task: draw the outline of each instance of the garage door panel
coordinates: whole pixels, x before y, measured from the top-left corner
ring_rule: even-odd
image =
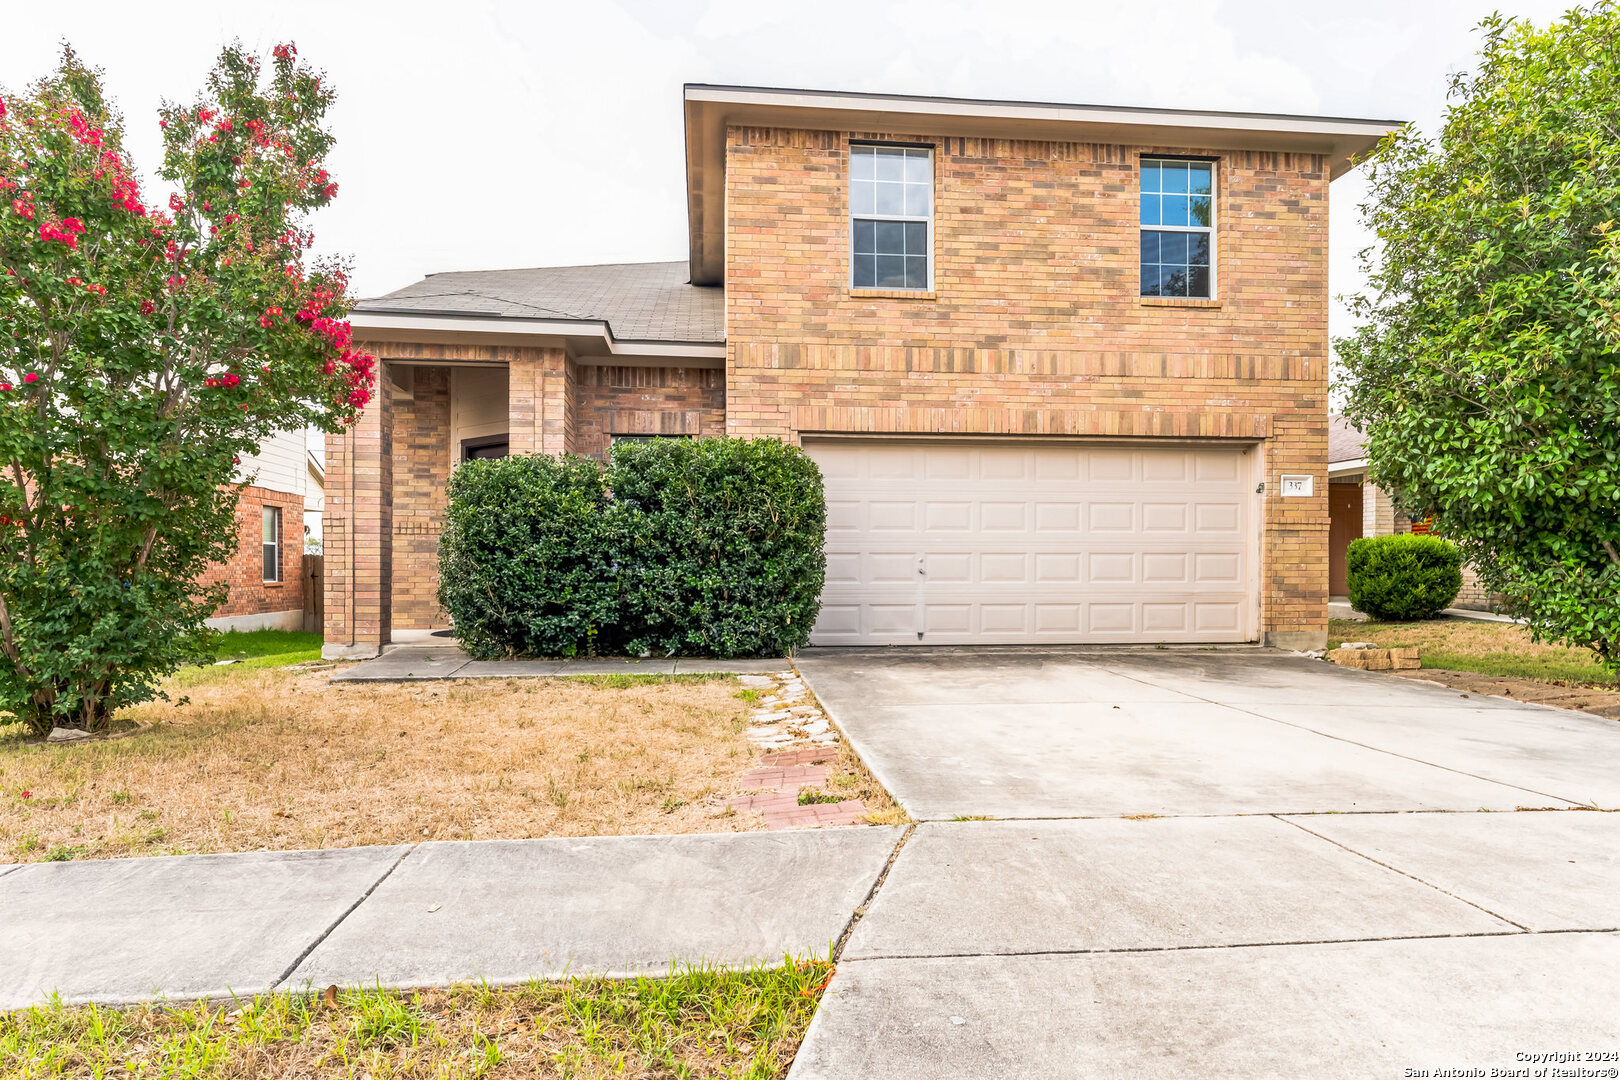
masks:
[[[917,644],[1248,640],[1254,629],[1251,456],[1235,448],[1101,446],[1050,442],[977,444],[808,439],[806,445],[828,479],[828,579],[812,641],[819,644]]]

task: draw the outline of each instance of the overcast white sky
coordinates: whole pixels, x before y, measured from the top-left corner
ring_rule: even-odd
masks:
[[[293,40],[304,57],[327,71],[340,96],[330,119],[339,141],[330,169],[342,187],[336,203],[316,217],[317,250],[353,255],[360,295],[384,293],[433,271],[684,258],[686,253],[681,85],[690,82],[1408,119],[1432,129],[1441,111],[1449,73],[1471,66],[1478,20],[1493,9],[1546,23],[1569,5],[1551,0],[1199,0],[1053,0],[817,0],[801,4],[758,0],[422,0],[231,3],[167,0],[160,8],[119,2],[19,3],[12,4],[0,42],[0,85],[15,92],[49,69],[62,38],[100,67],[132,130],[131,149],[148,177],[159,156],[155,111],[160,99],[192,96],[221,44],[234,37],[265,53],[278,41]],[[1356,289],[1355,254],[1368,240],[1357,225],[1358,179],[1352,174],[1332,186],[1331,289],[1335,296]],[[1348,329],[1336,304],[1332,332]]]

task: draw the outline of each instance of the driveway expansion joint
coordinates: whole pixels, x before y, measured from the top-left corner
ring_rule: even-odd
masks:
[[[1434,890],[1470,906],[1493,918],[1516,928],[1521,932],[1532,932],[1530,928],[1506,917],[1478,903],[1443,888],[1414,874],[1377,859],[1368,854],[1325,836],[1279,814],[1271,816],[1282,822],[1293,826],[1344,851]]]
[[[1584,805],[1575,800],[1470,772],[1318,730],[1307,725],[1270,716],[1239,704],[1224,703],[1184,690],[1175,690],[1198,701],[1276,723],[1364,749],[1495,785],[1579,806]],[[1172,689],[1159,683],[1133,675],[1107,668],[1112,674],[1158,689]],[[1365,672],[1374,675],[1380,674],[1375,672]]]
[[[268,989],[274,991],[286,982],[309,955],[313,953],[337,928],[355,912],[420,845],[411,843],[365,891],[311,942],[271,984]]]
[[[922,954],[893,953],[850,958],[839,963],[860,964],[875,961],[894,961],[992,959],[1004,957],[1085,956],[1107,956],[1191,952],[1212,952],[1254,949],[1280,949],[1329,945],[1373,944],[1387,942],[1520,938],[1578,935],[1600,936],[1620,933],[1620,927],[1608,928],[1575,928],[1551,930],[1511,930],[1450,934],[1425,934],[1267,941],[1159,946],[1137,946],[1112,948],[1021,950],[993,952],[932,953]]]
[[[890,853],[883,867],[877,876],[863,901],[857,906],[834,945],[832,959],[834,964],[838,963],[857,925],[870,909],[905,846],[917,829],[917,824],[913,823],[906,826]]]

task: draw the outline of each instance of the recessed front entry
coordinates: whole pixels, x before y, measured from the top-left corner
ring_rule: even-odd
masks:
[[[806,437],[803,445],[824,473],[828,508],[827,577],[812,645],[1239,642],[1258,638],[1254,447],[1178,445],[1148,447],[1031,440],[982,441],[974,439],[919,441]]]

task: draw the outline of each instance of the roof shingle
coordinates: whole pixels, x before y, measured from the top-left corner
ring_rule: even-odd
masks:
[[[438,273],[386,295],[361,301],[354,309],[362,312],[457,315],[606,322],[616,340],[626,341],[716,344],[724,342],[724,288],[690,285],[687,261]]]

